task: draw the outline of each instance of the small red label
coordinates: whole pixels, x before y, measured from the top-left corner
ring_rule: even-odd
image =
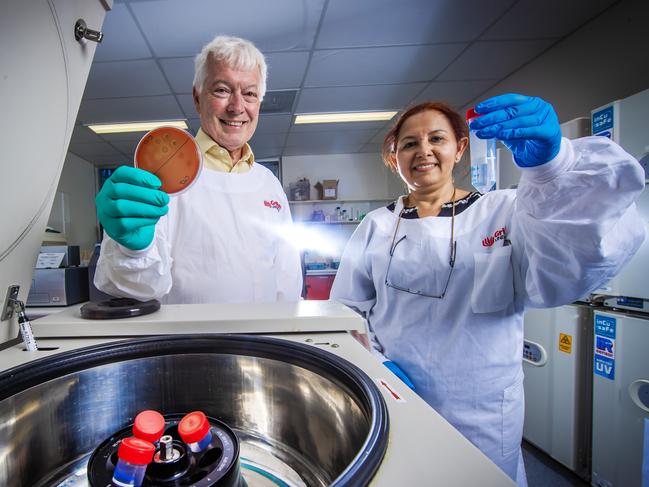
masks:
[[[495,231],[494,234],[486,237],[482,240],[482,244],[484,247],[488,247],[492,246],[495,242],[506,238],[506,234],[507,230],[506,227],[502,227],[502,228]]]
[[[278,211],[280,211],[282,207],[280,203],[278,201],[272,200],[264,200],[264,205],[267,207],[275,209]]]
[[[385,379],[379,378],[380,379],[376,379],[376,380],[381,386],[387,390],[389,394],[395,401],[400,402],[405,402],[405,399],[404,399],[389,385]]]

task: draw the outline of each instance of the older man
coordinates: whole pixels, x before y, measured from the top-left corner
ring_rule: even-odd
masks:
[[[197,55],[193,91],[194,103],[200,116],[201,127],[195,138],[203,154],[204,168],[195,185],[187,191],[171,198],[159,189],[160,181],[155,175],[137,168],[120,167],[105,184],[96,199],[99,220],[106,231],[95,277],[95,286],[111,295],[141,299],[162,298],[165,303],[264,302],[298,300],[302,287],[302,275],[298,250],[290,242],[291,218],[287,200],[279,181],[264,167],[256,164],[248,142],[256,129],[260,107],[266,88],[266,63],[260,51],[250,42],[238,38],[218,36]]]

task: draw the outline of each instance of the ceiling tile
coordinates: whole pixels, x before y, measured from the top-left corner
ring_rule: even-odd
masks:
[[[313,55],[305,82],[305,86],[326,86],[403,83],[431,80],[445,68],[466,46],[466,44],[445,44],[439,45],[370,48],[316,51]]]
[[[98,155],[86,158],[85,159],[95,165],[108,166],[117,166],[126,165],[131,166],[133,165],[132,161],[129,157],[122,155],[118,156],[104,155]]]
[[[330,0],[317,41],[316,48],[353,47],[387,45],[422,44],[446,42],[461,42],[474,40],[512,4],[511,0],[491,0],[487,2],[483,0],[400,0],[396,2],[392,0]]]
[[[189,126],[189,132],[195,135],[197,133],[201,126],[199,117],[186,120]]]
[[[276,158],[281,157],[282,153],[281,146],[280,148],[264,147],[259,148],[253,148],[254,155],[256,160],[260,160],[266,158]]]
[[[82,143],[70,144],[69,151],[87,160],[91,161],[91,158],[97,156],[109,156],[115,158],[123,158],[122,154],[110,144],[105,142],[101,142],[97,143]]]
[[[360,145],[356,143],[347,143],[342,142],[335,144],[305,144],[297,146],[288,146],[284,148],[282,155],[285,156],[312,155],[341,154],[355,153],[359,151]]]
[[[369,143],[361,147],[358,152],[361,153],[370,153],[380,155],[381,153],[381,144]]]
[[[194,74],[194,57],[182,57],[180,58],[173,58],[161,59],[160,64],[164,73],[168,80],[172,90],[175,93],[183,93],[185,94],[192,93],[193,80]]]
[[[362,87],[345,87],[315,88],[303,89],[298,104],[297,113],[316,113],[363,110],[383,110],[400,109],[405,105],[425,87],[426,83],[414,83],[410,84],[366,86]]]
[[[139,138],[138,140],[125,141],[121,141],[113,142],[112,145],[118,150],[122,153],[129,157],[129,159],[132,159],[135,153],[135,149],[136,149],[139,142]]]
[[[500,41],[478,42],[472,45],[445,71],[438,77],[437,81],[450,80],[475,80],[498,79],[506,77],[519,68],[532,60],[552,45],[556,41],[550,40],[533,40],[529,41]]]
[[[139,60],[137,61],[123,61],[99,63],[93,63],[90,72],[84,95],[84,99],[103,98],[112,98],[134,96],[161,95],[171,93],[169,86],[155,61],[151,60]]]
[[[444,101],[457,109],[464,106],[473,99],[486,91],[492,86],[498,82],[498,80],[476,80],[472,81],[460,81],[432,82],[413,102],[413,104],[434,100]]]
[[[327,153],[321,150],[343,148],[355,151],[368,142],[374,133],[374,130],[336,130],[334,131],[304,132],[305,133],[290,133],[286,142],[286,147],[311,147],[315,154],[320,153]]]
[[[184,114],[185,118],[196,118],[198,115],[193,100],[193,96],[190,94],[182,94],[176,96]]]
[[[248,39],[254,43],[263,51],[276,51],[311,48],[325,0],[313,0],[297,2],[293,0],[248,0],[244,2],[218,2],[211,0],[187,0],[180,2],[172,2],[159,0],[129,4],[155,54],[162,57],[195,56],[216,34],[226,32],[230,35]]]
[[[375,144],[382,145],[383,141],[389,130],[392,126],[392,124],[390,124],[379,131],[370,139],[369,143]]]
[[[614,0],[545,0],[541,3],[537,0],[520,0],[480,38],[484,40],[550,38],[560,38],[566,36],[615,2]]]
[[[301,124],[297,125],[293,124],[290,129],[291,133],[311,132],[334,131],[361,130],[376,131],[387,125],[385,121],[381,121],[379,122],[361,122],[317,124]]]
[[[254,149],[257,147],[275,147],[279,148],[283,147],[286,137],[286,133],[255,133],[249,143]]]
[[[78,119],[84,124],[95,123],[122,122],[135,121],[166,120],[181,119],[185,116],[172,95],[160,96],[87,100],[82,101],[79,111]]]
[[[96,134],[92,131],[86,127],[82,125],[76,125],[73,131],[70,142],[71,144],[78,143],[97,143],[102,142],[102,139]]]
[[[104,35],[102,42],[97,47],[94,59],[96,61],[109,61],[118,60],[139,59],[151,57],[152,54],[126,6],[122,4],[115,4],[112,10],[107,12],[104,23],[101,29]]]
[[[267,90],[281,90],[299,88],[303,80],[309,57],[309,52],[294,52],[270,53],[265,55],[268,67],[267,84]]]
[[[101,138],[107,142],[113,144],[117,142],[133,142],[137,143],[147,133],[144,131],[140,131],[138,132],[118,133],[102,134]]]
[[[292,121],[292,115],[288,114],[281,114],[277,115],[269,114],[262,114],[259,119],[257,128],[255,134],[266,133],[287,133]]]

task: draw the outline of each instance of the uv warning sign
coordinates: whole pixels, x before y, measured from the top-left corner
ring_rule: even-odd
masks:
[[[559,350],[566,353],[570,354],[572,349],[572,336],[567,334],[561,333],[560,332],[559,341]]]

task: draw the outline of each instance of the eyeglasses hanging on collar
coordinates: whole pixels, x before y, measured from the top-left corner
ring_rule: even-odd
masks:
[[[385,281],[386,286],[396,290],[420,296],[438,299],[442,299],[446,294],[455,263],[456,257],[456,242],[454,238],[454,225],[455,209],[456,205],[455,200],[456,190],[454,187],[452,198],[451,233],[450,234],[450,252],[449,263],[450,269],[443,291],[439,294],[433,294],[423,291],[397,285],[390,280],[390,269],[394,253],[398,245],[408,237],[404,234],[399,240],[396,239],[398,232],[399,226],[405,207],[400,211],[390,247],[390,255]]]

